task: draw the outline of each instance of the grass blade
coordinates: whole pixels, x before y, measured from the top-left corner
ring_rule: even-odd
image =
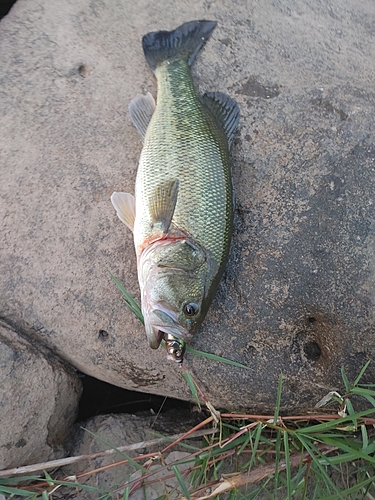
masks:
[[[364,397],[375,409],[375,398],[372,396],[375,396],[375,391],[358,387],[356,387],[350,392],[353,394],[358,395]]]
[[[362,443],[363,443],[362,450],[366,449],[368,447],[369,443],[367,430],[365,425],[361,425]]]
[[[250,432],[248,432],[245,434],[245,438],[243,443],[237,453],[238,457],[248,445],[251,437]]]
[[[305,427],[295,430],[295,434],[301,434],[308,435],[314,433],[322,432],[326,432],[331,429],[339,428],[342,424],[346,424],[353,421],[353,416],[355,419],[359,419],[363,417],[368,416],[375,413],[375,408],[371,408],[369,409],[353,414],[355,415],[350,415],[330,421],[319,424],[312,425],[308,427]]]
[[[178,481],[181,488],[182,493],[183,493],[187,500],[190,500],[190,495],[185,483],[185,482],[177,466],[175,465],[174,464],[173,469],[174,473]]]
[[[17,495],[21,496],[30,497],[34,495],[29,491],[21,489],[4,486],[0,485],[0,493],[3,494]]]
[[[371,361],[372,360],[368,360],[367,362],[361,370],[354,382],[353,381],[352,388],[356,387],[360,380],[363,376]]]
[[[327,458],[323,455],[322,455],[312,442],[310,442],[303,436],[296,434],[301,443],[303,447],[309,454],[312,459],[312,462],[316,469],[319,474],[320,479],[326,486],[329,492],[333,490],[337,493],[339,493],[339,491],[335,484],[334,484],[321,463],[322,457],[326,462]]]
[[[122,500],[128,500],[130,495],[130,488],[129,486],[125,488],[124,491]]]
[[[368,452],[368,448],[364,450],[366,451],[366,452],[359,450],[353,450],[353,448],[346,444],[341,440],[333,438],[327,437],[325,441],[328,445],[335,447],[336,447],[348,453],[354,453],[355,455],[355,460],[362,459],[369,462],[370,462],[375,465],[375,457],[372,457]]]
[[[187,345],[186,350],[186,351],[197,356],[205,357],[209,359],[241,368],[248,370],[252,370],[253,372],[253,369],[247,366],[237,362],[219,356],[214,354],[201,351],[194,349]]]
[[[287,486],[287,496],[288,500],[292,500],[291,474],[290,456],[289,449],[289,436],[287,431],[284,431],[284,437],[283,435],[284,441],[285,463],[286,468]]]
[[[275,462],[274,483],[274,495],[276,499],[277,497],[277,492],[279,485],[279,465],[281,458],[281,431],[277,429],[277,434],[275,448]]]
[[[341,372],[342,380],[343,380],[346,392],[349,393],[351,389],[351,384],[350,384],[348,379],[346,375],[343,367],[341,368]]]
[[[182,376],[187,383],[194,399],[200,409],[201,407],[197,388],[191,374],[189,370],[185,370],[185,371],[182,375]]]
[[[343,491],[337,493],[333,495],[326,496],[319,499],[320,500],[340,500],[352,498],[365,498],[361,495],[360,497],[352,497],[348,496],[352,493],[355,493],[359,491],[364,487],[369,485],[375,481],[375,476],[371,476],[365,480]],[[368,497],[369,499],[372,497]]]
[[[280,373],[279,380],[277,395],[276,405],[275,408],[273,424],[276,425],[278,420],[280,409],[281,398],[282,388],[282,373]]]
[[[133,298],[131,295],[117,278],[108,270],[107,270],[112,280],[121,292],[123,296],[123,299],[128,308],[133,312],[140,321],[144,324],[144,320],[143,315],[141,309],[137,303]]]
[[[349,400],[347,397],[345,401],[347,414],[351,417],[352,417],[353,426],[354,426],[353,430],[356,431],[358,428],[358,422],[356,417],[356,413],[350,399]]]
[[[254,442],[253,444],[252,435],[251,431],[250,434],[251,456],[250,462],[249,462],[244,466],[249,469],[249,472],[251,470],[255,463],[256,458],[260,440],[262,432],[265,426],[260,421],[257,426],[254,430]]]

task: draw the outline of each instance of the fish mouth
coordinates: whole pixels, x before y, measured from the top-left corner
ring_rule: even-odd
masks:
[[[164,334],[163,332],[153,325],[145,321],[145,326],[146,334],[149,345],[152,349],[158,349],[163,338]]]
[[[154,349],[158,348],[165,335],[171,335],[176,338],[188,341],[192,338],[192,334],[178,322],[177,312],[173,310],[169,307],[162,303],[157,303],[145,319],[145,325],[146,333],[150,347]]]

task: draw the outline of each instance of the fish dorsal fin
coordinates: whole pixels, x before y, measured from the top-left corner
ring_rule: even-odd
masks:
[[[119,192],[114,192],[111,197],[111,201],[116,211],[117,215],[122,222],[132,231],[134,231],[135,211],[135,200],[134,196],[129,193]]]
[[[150,121],[154,112],[156,106],[154,98],[150,92],[145,95],[139,94],[130,102],[129,107],[130,116],[133,123],[137,129],[143,141],[144,141],[147,129]]]
[[[224,131],[228,141],[228,145],[230,148],[239,122],[239,109],[237,103],[232,98],[225,94],[220,92],[207,92],[202,97],[202,101],[211,112]]]
[[[178,180],[170,180],[158,185],[153,192],[150,198],[149,208],[152,224],[152,228],[159,230],[164,234],[167,233],[172,220],[177,200],[178,192]]]

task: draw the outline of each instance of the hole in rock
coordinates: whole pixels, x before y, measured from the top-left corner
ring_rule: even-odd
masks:
[[[318,360],[321,355],[321,349],[318,343],[313,341],[309,342],[307,342],[304,346],[304,351],[306,356],[309,360],[314,361]]]
[[[6,16],[9,12],[11,8],[16,2],[16,0],[0,0],[0,19],[1,19]]]
[[[109,336],[108,332],[105,330],[101,329],[98,334],[99,338],[103,340],[108,338]]]
[[[79,410],[77,422],[81,422],[93,416],[114,413],[133,413],[152,410],[156,413],[163,412],[173,409],[190,409],[191,405],[189,402],[155,395],[126,390],[99,380],[87,375],[80,373],[83,386],[83,390],[79,405]]]

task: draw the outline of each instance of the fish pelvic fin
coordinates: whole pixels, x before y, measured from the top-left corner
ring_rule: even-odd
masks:
[[[196,55],[210,35],[217,23],[214,21],[201,20],[188,22],[184,24],[172,31],[160,31],[148,33],[143,37],[142,42],[144,53],[147,61],[153,72],[161,64],[166,61],[178,58],[186,60],[190,66],[194,60]]]
[[[167,233],[171,223],[177,202],[178,190],[179,185],[178,180],[169,180],[157,186],[153,192],[150,200],[149,209],[152,224],[152,228],[165,234]]]
[[[129,107],[130,116],[133,123],[140,135],[143,141],[144,141],[147,129],[150,121],[154,112],[156,106],[155,101],[151,93],[149,92],[145,95],[139,94],[130,102]]]
[[[114,192],[111,197],[111,201],[116,211],[117,215],[122,222],[132,231],[134,231],[135,211],[135,200],[134,196],[129,193],[119,192]]]
[[[223,129],[228,141],[228,147],[230,148],[239,123],[239,108],[236,102],[230,97],[227,94],[219,92],[206,92],[201,98],[204,105],[210,110],[217,122]]]

